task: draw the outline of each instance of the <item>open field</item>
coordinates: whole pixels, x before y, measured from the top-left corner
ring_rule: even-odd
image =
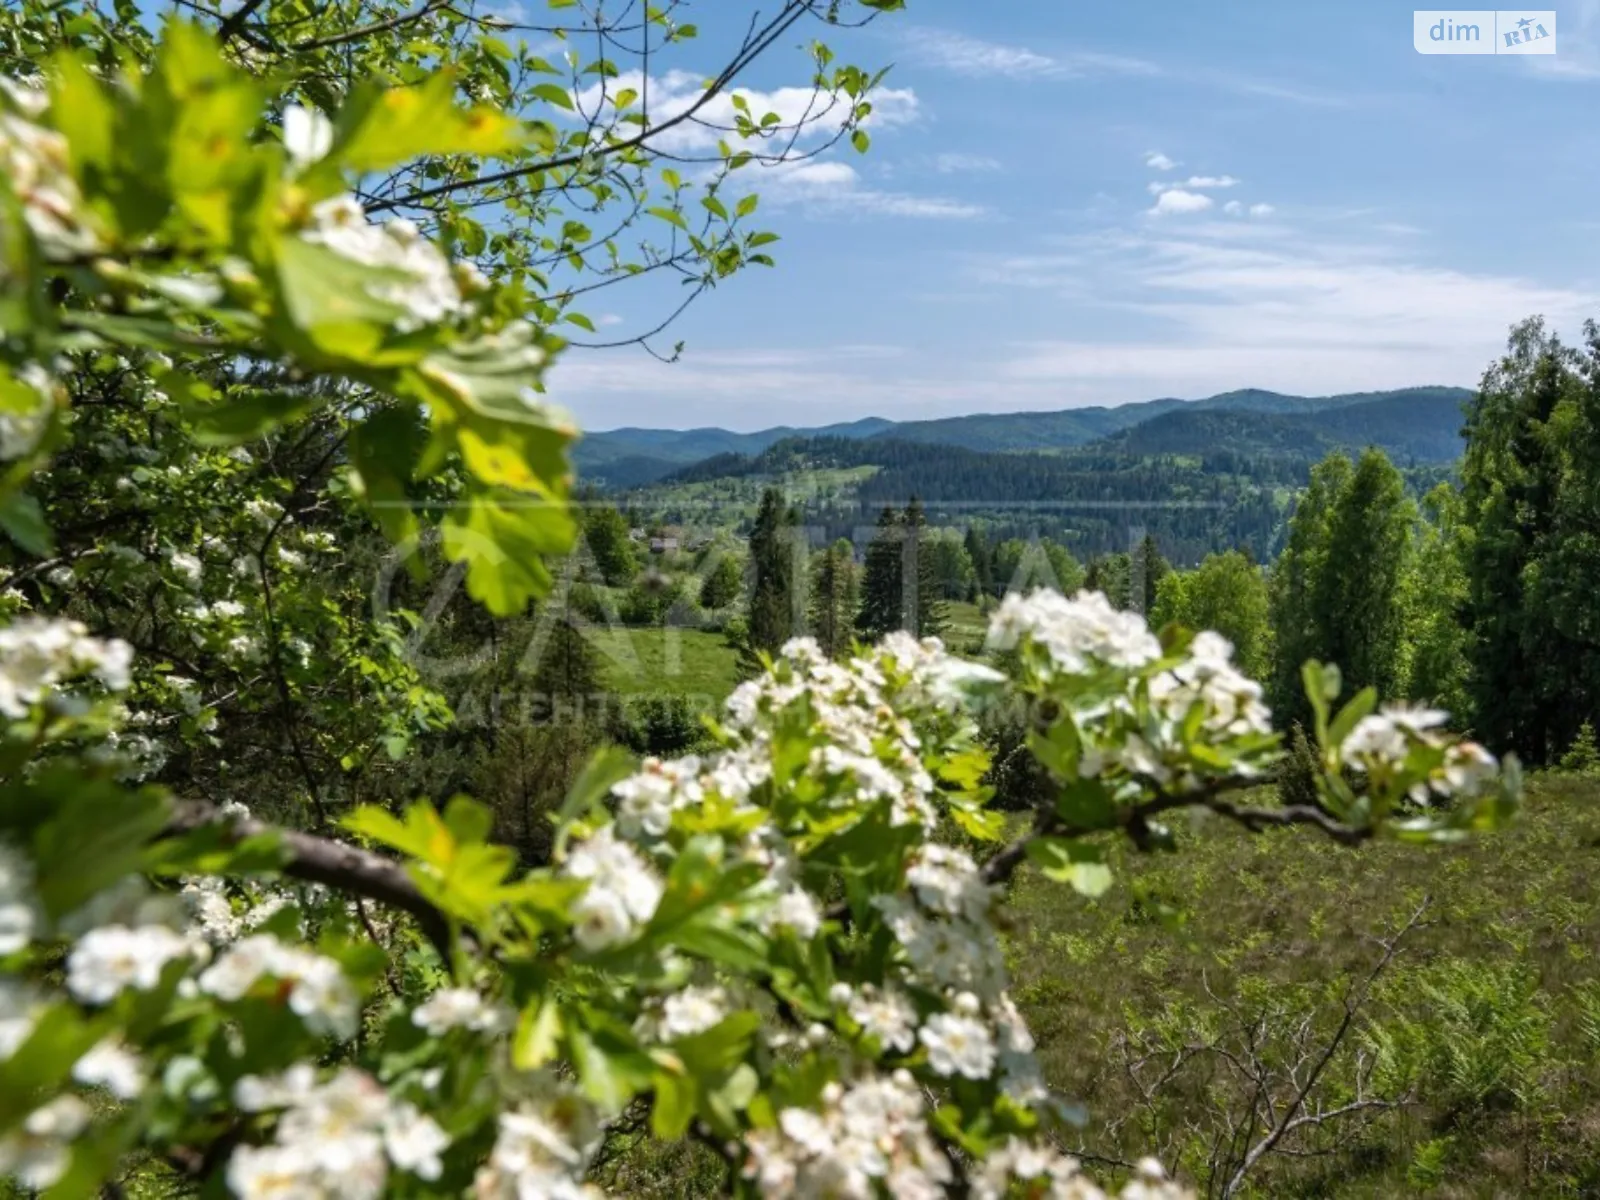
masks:
[[[711,703],[720,703],[737,683],[736,667],[737,655],[720,633],[692,629],[617,628],[591,630],[590,641],[597,651],[603,679],[608,689],[620,695],[671,693],[708,698]]]
[[[1081,1149],[1111,1159],[1155,1151],[1204,1184],[1217,1135],[1248,1109],[1251,1088],[1239,1065],[1276,1069],[1326,1047],[1344,1013],[1345,990],[1370,974],[1383,952],[1374,939],[1392,934],[1427,900],[1427,911],[1375,985],[1307,1103],[1332,1108],[1357,1100],[1356,1078],[1375,1063],[1364,1097],[1406,1100],[1398,1109],[1364,1109],[1291,1147],[1299,1157],[1268,1157],[1251,1177],[1252,1194],[1310,1196],[1575,1196],[1600,1194],[1600,874],[1600,781],[1547,775],[1532,782],[1526,814],[1513,829],[1454,847],[1337,846],[1308,831],[1255,836],[1215,824],[1180,833],[1182,854],[1143,856],[1118,850],[1117,883],[1099,900],[1085,900],[1025,870],[1014,886],[1015,926],[1008,945],[1018,998],[1034,1029],[1049,1082],[1088,1108]],[[1107,1114],[1131,1114],[1117,1129],[1107,1126]],[[1185,1063],[1160,1087],[1153,1084],[1180,1059]],[[1151,1053],[1134,1082],[1129,1063]],[[1309,1020],[1307,1041],[1297,1045],[1297,1030]]]

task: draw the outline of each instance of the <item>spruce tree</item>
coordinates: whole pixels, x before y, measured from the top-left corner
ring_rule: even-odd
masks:
[[[1153,612],[1160,583],[1172,568],[1160,552],[1158,545],[1153,535],[1147,533],[1140,541],[1135,556],[1135,572],[1138,595],[1129,599],[1137,599],[1137,610],[1146,614]]]
[[[824,652],[834,658],[842,658],[852,645],[855,615],[859,591],[858,573],[854,560],[854,548],[848,540],[841,538],[814,557],[811,620],[813,634]]]
[[[778,489],[769,487],[763,494],[749,543],[747,624],[741,663],[746,670],[754,670],[760,653],[775,654],[796,632],[797,589],[804,582],[796,577],[794,563],[797,516],[789,507]]]
[[[858,632],[864,640],[875,640],[902,626],[904,601],[902,577],[904,531],[899,514],[892,507],[885,507],[878,518],[877,531],[866,553],[861,585],[861,603],[856,622]]]
[[[936,558],[929,545],[928,530],[924,509],[919,499],[913,495],[908,503],[904,518],[904,561],[902,576],[906,592],[901,626],[920,638],[942,636],[946,626],[946,610],[942,598]]]
[[[1310,658],[1339,665],[1346,695],[1371,685],[1384,695],[1397,695],[1405,681],[1406,581],[1417,514],[1398,471],[1381,451],[1369,448],[1353,468],[1344,454],[1334,453],[1313,471],[1312,483],[1291,521],[1289,541],[1273,575],[1273,613],[1278,642],[1270,690],[1273,709],[1281,722],[1309,722],[1310,716],[1301,678],[1301,665]]]

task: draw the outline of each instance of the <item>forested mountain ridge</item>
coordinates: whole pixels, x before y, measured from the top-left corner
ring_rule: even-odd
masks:
[[[1462,399],[1449,390],[1439,389],[1304,412],[1249,411],[1217,408],[1186,408],[1167,412],[1092,444],[1103,450],[1137,456],[1160,454],[1197,455],[1225,449],[1244,455],[1285,454],[1317,459],[1331,449],[1376,446],[1400,462],[1434,463],[1455,461],[1465,445],[1459,433],[1463,422]]]
[[[1420,387],[1383,392],[1304,397],[1247,388],[1194,401],[1166,398],[1114,407],[1094,407],[1046,412],[983,414],[909,422],[872,418],[808,430],[782,426],[747,434],[712,428],[681,430],[627,428],[589,434],[579,443],[573,456],[582,476],[616,489],[642,486],[673,473],[674,469],[722,455],[754,456],[789,438],[835,438],[951,446],[980,451],[1007,452],[1074,449],[1164,420],[1154,444],[1176,437],[1171,450],[1126,449],[1118,453],[1196,453],[1231,450],[1249,454],[1291,452],[1315,458],[1333,445],[1379,444],[1401,459],[1445,461],[1459,454],[1460,407],[1472,393],[1457,387]],[[1221,413],[1245,413],[1311,422],[1275,428],[1252,422],[1205,421]],[[1260,438],[1274,429],[1265,445]]]

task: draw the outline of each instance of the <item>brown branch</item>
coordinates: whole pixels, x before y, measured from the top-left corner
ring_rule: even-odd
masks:
[[[526,164],[487,175],[444,183],[414,191],[407,195],[367,206],[369,214],[412,205],[469,188],[488,186],[531,175],[596,161],[635,149],[677,126],[690,121],[728,87],[740,72],[763,53],[804,15],[813,10],[808,0],[789,0],[788,4],[757,34],[750,38],[718,76],[711,80],[700,97],[682,112],[631,137],[597,146],[588,143],[583,150],[532,164]]]
[[[434,11],[447,7],[449,0],[430,0],[414,9],[383,21],[340,33],[312,39],[293,44],[288,48],[295,53],[327,48],[354,41],[376,34],[387,32],[424,18]]]
[[[1200,807],[1237,823],[1250,832],[1304,825],[1313,827],[1343,845],[1356,845],[1375,837],[1375,827],[1344,825],[1321,809],[1310,806],[1290,806],[1279,808],[1259,808],[1239,805],[1225,798],[1225,793],[1258,785],[1259,780],[1230,777],[1211,782],[1201,789],[1184,793],[1162,793],[1145,802],[1119,810],[1114,824],[1096,828],[1070,826],[1049,810],[1039,810],[1029,831],[992,856],[984,866],[984,880],[991,884],[1006,883],[1025,859],[1028,843],[1041,836],[1076,838],[1119,829],[1138,842],[1148,835],[1148,819],[1176,809]]]
[[[1333,1035],[1278,1120],[1273,1124],[1266,1136],[1247,1152],[1221,1192],[1224,1197],[1234,1196],[1244,1184],[1247,1175],[1263,1157],[1270,1153],[1287,1134],[1302,1126],[1319,1124],[1353,1112],[1376,1107],[1394,1107],[1388,1101],[1360,1100],[1332,1110],[1309,1114],[1302,1111],[1310,1094],[1324,1071],[1339,1050],[1376,982],[1394,960],[1404,940],[1420,923],[1431,902],[1431,897],[1424,897],[1417,909],[1394,936],[1382,942],[1383,953],[1366,978],[1346,995],[1343,1016]]]
[[[226,818],[210,805],[199,801],[180,801],[162,833],[176,837],[214,824],[224,830],[231,845],[259,835],[276,835],[289,859],[282,869],[289,877],[326,886],[375,901],[411,914],[447,966],[453,962],[451,921],[423,895],[402,863],[349,844],[275,826],[250,818]]]

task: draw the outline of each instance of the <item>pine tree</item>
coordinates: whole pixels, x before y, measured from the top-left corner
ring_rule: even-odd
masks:
[[[936,558],[930,548],[925,512],[919,499],[913,495],[908,503],[904,518],[904,563],[901,578],[907,586],[903,609],[904,621],[902,626],[919,638],[942,636],[946,626],[946,609],[942,599]]]
[[[797,632],[795,616],[801,597],[796,591],[804,585],[794,569],[797,516],[787,505],[778,489],[769,488],[764,492],[749,542],[749,574],[747,620],[741,664],[746,671],[755,670],[758,653],[774,654]]]
[[[899,514],[892,508],[885,508],[878,517],[877,532],[867,550],[861,584],[861,603],[856,622],[858,633],[863,639],[874,641],[886,634],[902,627],[904,598],[903,587],[904,531]]]
[[[813,634],[824,652],[834,658],[843,657],[850,648],[854,632],[854,622],[859,592],[858,572],[854,560],[854,548],[848,540],[842,538],[814,557],[811,620]]]
[[[1140,541],[1134,559],[1135,572],[1138,596],[1129,598],[1137,600],[1137,611],[1148,614],[1154,611],[1159,584],[1172,568],[1161,554],[1154,536],[1147,533]]]

